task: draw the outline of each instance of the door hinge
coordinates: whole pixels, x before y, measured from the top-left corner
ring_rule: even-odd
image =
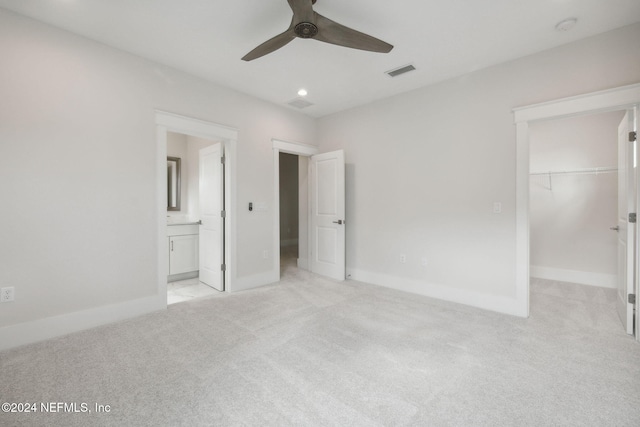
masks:
[[[635,213],[629,213],[629,217],[628,219],[629,223],[636,223],[637,221],[637,214]]]
[[[226,270],[226,264],[221,264],[221,271],[225,272]]]
[[[221,163],[224,164],[226,163],[226,156],[222,156],[221,159]]]
[[[628,294],[628,303],[632,304],[636,304],[636,295],[634,294]]]
[[[629,134],[629,142],[633,142],[637,140],[637,132],[635,131],[630,131]]]
[[[224,210],[221,211],[221,216],[222,218],[226,218],[226,211]]]

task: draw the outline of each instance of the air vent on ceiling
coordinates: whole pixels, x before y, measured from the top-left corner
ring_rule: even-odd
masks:
[[[416,68],[412,65],[407,65],[402,67],[392,70],[385,72],[391,77],[396,77],[405,73],[416,70]]]
[[[288,105],[295,107],[299,109],[303,109],[313,105],[315,105],[301,98],[297,98],[287,103],[289,104]]]

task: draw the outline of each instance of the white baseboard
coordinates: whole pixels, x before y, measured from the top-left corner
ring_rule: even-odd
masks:
[[[236,279],[231,287],[230,286],[229,292],[234,292],[246,290],[255,288],[278,282],[280,279],[279,272],[268,271],[267,272],[245,277],[237,278]]]
[[[350,279],[373,284],[393,289],[466,305],[511,315],[522,317],[528,317],[528,311],[526,299],[519,300],[515,298],[491,295],[424,282],[418,280],[392,276],[360,270],[351,269],[347,272]]]
[[[57,337],[111,323],[166,309],[166,295],[161,295],[128,301],[124,302],[41,319],[0,328],[0,351],[15,347]]]
[[[609,288],[617,288],[617,275],[598,273],[580,271],[554,268],[549,267],[537,266],[532,265],[530,268],[530,276],[536,278],[559,281]]]
[[[192,272],[184,273],[172,275],[167,276],[167,282],[171,283],[172,282],[190,279],[199,277],[199,271],[196,271]]]

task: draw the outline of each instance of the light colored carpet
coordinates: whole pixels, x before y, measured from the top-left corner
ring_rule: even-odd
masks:
[[[615,293],[611,290],[543,281],[532,282],[532,316],[525,320],[351,281],[337,283],[285,265],[283,282],[256,290],[174,304],[162,312],[0,353],[0,402],[69,402],[110,405],[110,413],[0,414],[1,426],[197,426],[201,425],[232,426],[636,426],[640,425],[640,345],[624,333],[614,310]]]

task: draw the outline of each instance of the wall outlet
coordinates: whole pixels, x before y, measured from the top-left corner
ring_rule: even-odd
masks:
[[[263,259],[268,259],[268,250],[263,250]]]
[[[4,303],[5,302],[9,302],[14,301],[15,292],[15,288],[13,287],[5,287],[0,289],[0,302]]]
[[[399,258],[401,264],[402,263],[406,263],[407,259],[406,260],[406,256],[405,254],[401,254]]]
[[[428,261],[426,257],[422,257],[424,258],[421,258],[421,266],[423,267],[427,267],[428,265]]]
[[[493,205],[493,213],[496,214],[501,214],[502,212],[502,206],[501,202],[494,202]]]

